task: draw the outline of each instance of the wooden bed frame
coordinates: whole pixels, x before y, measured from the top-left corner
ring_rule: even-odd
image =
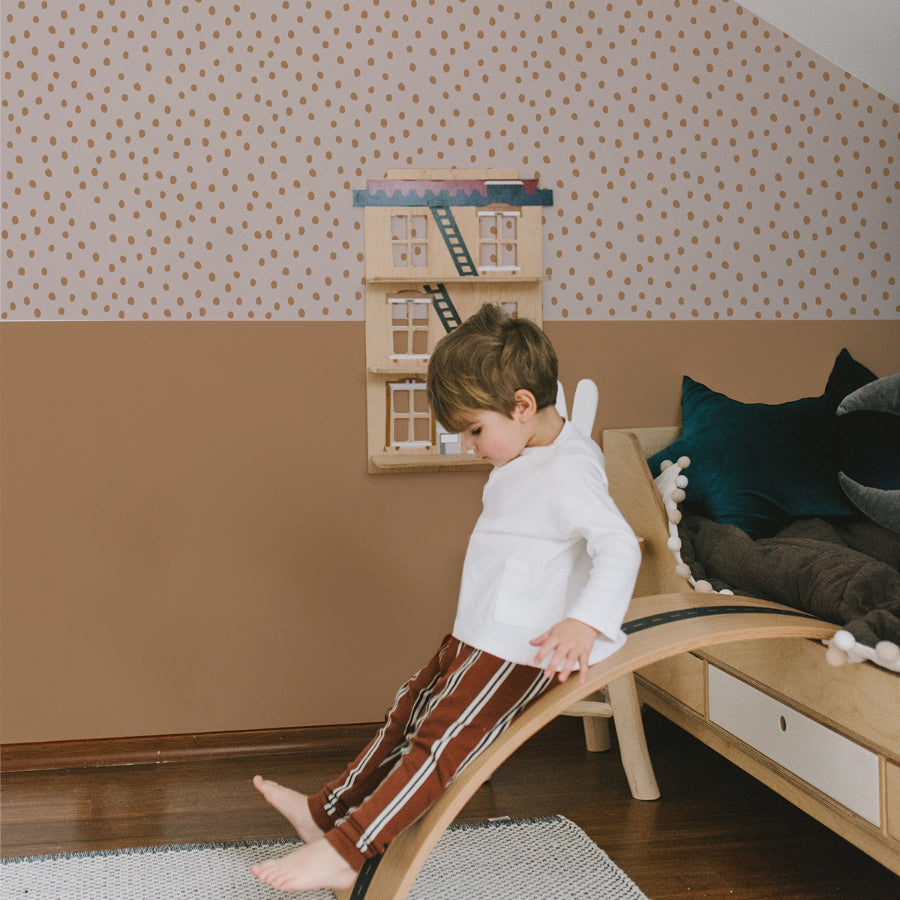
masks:
[[[825,663],[823,640],[832,637],[837,627],[786,607],[752,598],[697,593],[675,571],[665,510],[644,458],[668,443],[678,431],[652,428],[646,432],[604,431],[603,445],[613,498],[643,542],[643,559],[635,593],[626,618],[627,643],[619,652],[591,667],[586,685],[573,678],[543,695],[458,776],[429,812],[392,842],[383,856],[366,864],[352,890],[335,892],[340,900],[404,900],[435,843],[479,787],[504,760],[543,725],[605,686],[636,672],[643,700],[896,872],[900,873],[900,678],[866,663],[836,670]],[[812,749],[837,742],[838,766],[821,759],[801,776],[715,723],[722,709],[739,708],[739,725],[748,717],[736,703],[763,710],[762,718],[774,716],[774,734],[744,736],[753,743],[804,734],[813,728]],[[876,826],[844,803],[858,804],[842,784],[831,790],[826,776],[851,771],[851,795],[857,770],[874,781]]]
[[[780,641],[747,640],[696,649],[644,667],[635,674],[640,699],[896,873],[900,874],[900,675],[866,662],[834,668],[825,661],[826,648],[820,641],[800,638]],[[680,436],[679,428],[604,431],[602,440],[611,494],[634,529],[645,537],[645,552],[636,595],[691,588],[674,570],[675,559],[666,546],[667,518],[645,460]]]

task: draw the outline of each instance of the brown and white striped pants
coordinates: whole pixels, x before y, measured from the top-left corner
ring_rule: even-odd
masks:
[[[551,684],[540,668],[512,663],[473,648],[448,635],[435,657],[400,689],[382,727],[360,756],[336,779],[308,799],[310,812],[330,843],[358,872],[366,859],[382,853],[389,842],[430,807],[459,772],[507,728],[514,719]]]

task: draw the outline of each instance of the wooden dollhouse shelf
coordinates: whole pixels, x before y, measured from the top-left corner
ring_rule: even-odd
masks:
[[[476,281],[491,281],[529,283],[539,283],[549,280],[546,275],[521,275],[514,273],[500,271],[496,272],[481,271],[478,276],[466,276],[443,274],[437,276],[442,283],[472,283]],[[420,285],[424,282],[438,280],[434,277],[430,278],[419,273],[407,275],[392,274],[388,276],[375,276],[366,278],[366,283],[375,284],[415,284]]]
[[[429,453],[401,452],[387,453],[389,452],[372,454],[369,459],[369,471],[373,473],[394,472],[433,472],[455,470],[488,471],[492,468],[490,463],[469,455],[457,454],[436,455]]]
[[[512,169],[414,169],[389,171],[384,178],[367,180],[365,189],[354,191],[354,205],[364,208],[365,272],[367,463],[369,473],[460,471],[490,471],[490,465],[467,454],[439,452],[462,449],[459,442],[440,434],[427,402],[427,361],[439,341],[487,303],[497,304],[506,314],[542,323],[542,284],[547,279],[542,266],[542,230],[545,208],[552,205],[552,191],[540,189],[536,179],[521,180]]]
[[[404,363],[393,366],[368,366],[367,372],[372,375],[395,376],[400,377],[410,375],[425,375],[427,371],[427,362],[423,362],[419,364]]]

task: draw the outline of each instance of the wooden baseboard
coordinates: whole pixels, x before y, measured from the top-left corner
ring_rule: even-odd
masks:
[[[373,734],[376,724],[360,724],[193,734],[163,735],[102,739],[8,744],[0,745],[0,771],[4,774],[27,771],[155,764],[205,758],[281,754],[346,753],[349,758],[355,756]]]

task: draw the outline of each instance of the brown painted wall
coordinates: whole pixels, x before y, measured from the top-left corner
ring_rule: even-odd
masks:
[[[110,323],[5,323],[0,329],[2,382],[2,742],[14,742],[245,729],[368,721],[379,718],[399,681],[419,665],[450,625],[466,538],[478,512],[484,474],[366,475],[362,324]],[[881,376],[900,369],[900,322],[626,323],[550,323],[546,327],[560,354],[565,383],[592,376],[602,387],[597,427],[677,423],[680,377],[684,372],[740,399],[776,402],[821,392],[836,353],[844,346]]]

